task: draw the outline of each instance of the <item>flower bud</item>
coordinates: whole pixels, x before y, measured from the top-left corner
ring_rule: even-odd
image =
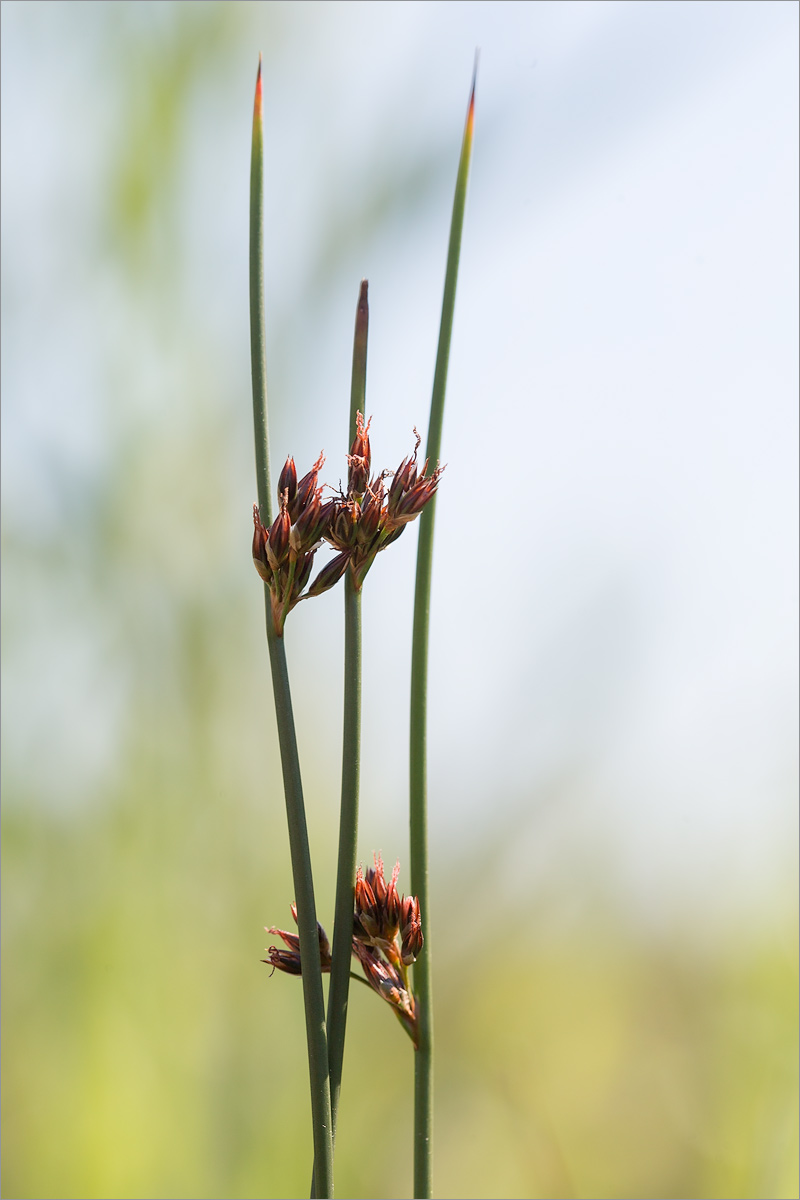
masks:
[[[421,437],[414,427],[415,445],[412,455],[404,459],[395,473],[389,489],[389,510],[391,514],[402,495],[412,487],[416,481],[417,475],[417,456],[421,441]]]
[[[299,936],[297,934],[279,929],[278,927],[273,926],[271,927],[265,927],[267,932],[275,936],[279,936],[290,949],[299,953],[300,946]]]
[[[296,975],[302,974],[299,935],[274,927],[267,928],[267,932],[280,937],[289,948],[288,951],[271,945],[268,949],[269,960],[260,960],[284,972]],[[322,925],[317,921],[318,940],[321,970],[328,973],[331,968],[331,950],[329,941]],[[290,908],[296,924],[297,922],[297,906],[293,903]]]
[[[415,519],[435,494],[444,466],[437,466],[431,476],[425,476],[424,471],[428,468],[426,463],[422,474],[414,482],[408,490],[396,493],[393,503],[390,506],[388,523],[389,527],[402,525]]]
[[[269,531],[269,547],[277,564],[281,563],[285,558],[288,552],[291,523],[287,506],[283,504]]]
[[[258,508],[255,504],[253,513],[254,521],[254,532],[252,546],[252,555],[255,567],[263,581],[268,584],[272,582],[272,574],[268,560],[267,551],[267,534],[260,520]]]
[[[323,567],[308,590],[307,597],[317,596],[332,588],[341,578],[347,568],[350,558],[350,553],[346,551],[338,555]]]
[[[314,540],[316,541],[327,536],[336,512],[337,504],[336,500],[329,500],[321,505],[318,516],[318,522]]]
[[[406,458],[396,472],[389,488],[388,501],[389,512],[393,512],[402,495],[411,487],[416,480],[416,458]]]
[[[297,521],[299,515],[311,500],[315,493],[317,488],[318,474],[325,460],[324,452],[320,454],[312,469],[298,482],[294,499],[290,504],[290,515],[293,521]]]
[[[319,944],[322,967],[323,971],[328,970],[330,966],[331,952],[330,945],[324,929],[318,920],[317,927]],[[292,902],[290,909],[296,925],[298,921],[296,902]]]
[[[260,960],[263,962],[286,973],[298,976],[302,974],[301,961],[299,952],[288,951],[271,945],[267,952],[269,956],[268,960]]]
[[[407,897],[403,896],[401,903],[401,928],[403,932],[409,927],[413,921],[415,913],[415,897],[411,896]]]
[[[322,538],[327,532],[337,503],[331,500],[322,505],[321,500],[322,489],[318,488],[311,500],[300,514],[292,528],[290,543],[298,554],[312,549],[316,549]]]
[[[369,868],[366,876],[368,883],[371,887],[377,904],[382,907],[385,902],[388,890],[384,876],[384,866],[381,854],[375,854],[374,859],[375,864],[373,868]]]
[[[309,501],[299,514],[296,521],[292,526],[290,536],[290,544],[295,553],[301,553],[319,539],[308,536],[314,534],[321,506],[320,499],[321,489],[316,489]]]
[[[383,505],[384,489],[382,479],[379,477],[370,484],[364,498],[367,503],[362,502],[358,534],[360,543],[367,545],[380,529],[383,512]]]
[[[355,546],[357,538],[357,527],[361,512],[360,506],[357,500],[340,500],[334,501],[335,507],[334,514],[330,522],[328,537],[331,542],[338,550],[349,550]]]
[[[366,458],[371,464],[371,454],[370,443],[368,434],[371,423],[371,417],[364,425],[364,418],[362,412],[357,412],[356,417],[356,434],[350,449],[350,454],[352,455]]]
[[[393,941],[399,930],[401,911],[400,899],[397,892],[395,884],[399,868],[398,862],[388,887],[386,899],[384,903],[384,929],[387,940]]]
[[[376,897],[368,878],[366,880],[360,866],[357,870],[355,888],[355,908],[359,916],[366,915],[374,918],[377,914]]]
[[[419,955],[423,946],[423,938],[419,905],[417,898],[409,897],[403,901],[402,908],[403,912],[402,921],[402,947],[401,954],[404,965],[411,965]]]
[[[297,491],[297,476],[296,469],[293,457],[289,456],[279,476],[278,489],[278,498],[280,502],[283,499],[284,493],[287,493],[287,500],[290,505],[294,499]]]
[[[371,451],[368,433],[371,417],[367,422],[365,427],[362,413],[358,412],[356,416],[356,434],[347,457],[349,466],[348,479],[348,496],[362,495],[367,487],[371,465]]]
[[[307,583],[312,569],[314,557],[314,551],[311,551],[298,560],[293,587],[293,598],[296,600]]]

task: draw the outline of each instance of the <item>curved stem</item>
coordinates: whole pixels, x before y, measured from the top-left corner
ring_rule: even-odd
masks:
[[[310,1080],[314,1152],[318,1170],[318,1196],[333,1197],[332,1139],[327,1044],[317,924],[309,846],[284,641],[274,633],[269,590],[265,585],[266,623],[282,765],[300,944]],[[261,62],[260,58],[254,109],[250,193],[250,268],[249,275],[252,385],[258,497],[262,523],[271,524],[271,506],[266,385],[263,247],[263,128]]]
[[[414,1197],[427,1199],[432,1193],[433,1047],[433,1005],[431,971],[431,919],[428,880],[427,793],[427,687],[429,624],[433,539],[436,500],[435,496],[420,516],[412,649],[410,740],[410,836],[411,892],[419,899],[424,939],[423,949],[413,968],[418,1017],[418,1047],[415,1057]],[[474,74],[463,138],[453,206],[437,356],[431,405],[426,457],[432,465],[439,461],[447,374],[466,193],[473,134],[475,79]]]

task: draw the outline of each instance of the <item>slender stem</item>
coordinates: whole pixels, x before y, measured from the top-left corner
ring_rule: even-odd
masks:
[[[335,1139],[343,1065],[350,978],[359,978],[350,971],[352,941],[359,796],[361,716],[361,590],[355,588],[352,573],[348,568],[345,578],[345,625],[343,747],[339,842],[331,973],[327,1015],[331,1102],[333,1135]],[[351,382],[351,398],[348,446],[356,436],[356,412],[364,414],[366,378],[368,325],[368,282],[362,279],[356,315]],[[316,1173],[312,1177],[311,1197],[316,1196]]]
[[[436,500],[434,496],[420,517],[413,629],[410,734],[410,831],[411,891],[419,900],[425,946],[414,965],[414,981],[417,1004],[419,1040],[415,1060],[414,1176],[414,1197],[429,1198],[432,1192],[433,1044],[433,1006],[431,972],[431,920],[428,878],[427,795],[427,688],[429,621],[434,521]],[[458,170],[451,224],[440,329],[430,415],[426,458],[434,465],[440,456],[444,403],[463,220],[473,132],[475,81],[474,74]]]
[[[272,516],[267,407],[265,333],[265,323],[263,185],[263,135],[262,64],[260,54],[254,108],[251,162],[250,201],[249,289],[253,407],[258,501],[262,523],[267,527],[272,523]]]
[[[268,589],[265,584],[266,622],[283,776],[300,945],[309,1066],[314,1150],[319,1197],[333,1197],[332,1134],[327,1043],[317,924],[309,846],[284,640],[275,634]],[[260,58],[254,109],[250,200],[250,298],[251,354],[258,496],[263,521],[270,524],[271,516],[266,385],[263,274],[263,127],[261,66]]]
[[[361,592],[355,589],[349,569],[345,578],[345,668],[342,781],[337,881],[331,976],[327,1017],[328,1025],[331,1101],[334,1138],[335,1136],[343,1065],[352,947],[359,791],[361,704]]]
[[[361,591],[355,589],[352,574],[348,569],[345,579],[345,628],[343,750],[339,845],[331,978],[328,1008],[328,1025],[331,1093],[334,1137],[341,1083],[348,1002],[352,940],[359,795],[361,716]],[[364,412],[366,381],[368,322],[367,280],[362,280],[355,323],[349,428],[350,442],[356,436],[356,412]]]
[[[327,1039],[317,923],[309,844],[286,658],[284,637],[275,635],[271,614],[267,611],[267,630],[282,766],[302,968],[302,979],[309,1063],[316,1188],[317,1197],[333,1197],[332,1129]]]

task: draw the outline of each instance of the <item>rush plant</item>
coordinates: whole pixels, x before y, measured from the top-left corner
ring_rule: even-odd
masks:
[[[293,458],[288,456],[278,478],[275,509],[270,475],[266,382],[263,251],[263,123],[261,63],[259,59],[253,122],[250,200],[250,302],[252,382],[258,504],[254,506],[253,561],[264,586],[267,637],[279,739],[295,895],[291,909],[297,932],[268,927],[283,944],[268,947],[266,962],[283,973],[301,976],[306,1024],[314,1152],[313,1197],[333,1197],[333,1152],[341,1084],[350,978],[369,986],[390,1006],[411,1040],[415,1057],[414,1197],[432,1195],[432,1108],[433,1026],[427,834],[426,753],[428,632],[435,500],[443,469],[439,463],[444,404],[461,237],[473,134],[475,81],[473,77],[454,200],[425,460],[418,460],[421,437],[395,470],[373,468],[366,405],[367,344],[369,317],[367,280],[361,282],[356,313],[349,420],[346,489],[327,495],[319,480],[323,454],[300,479]],[[411,896],[398,893],[399,862],[387,881],[379,854],[366,871],[356,867],[361,735],[361,599],[364,582],[378,554],[390,546],[418,516],[420,521],[413,630],[410,731],[410,804]],[[333,946],[318,921],[284,638],[285,621],[296,605],[334,587],[343,578],[345,603],[344,710],[340,822]],[[315,556],[326,543],[335,553],[314,575]],[[323,972],[331,975],[326,1017],[322,980]],[[362,973],[352,971],[353,958]]]

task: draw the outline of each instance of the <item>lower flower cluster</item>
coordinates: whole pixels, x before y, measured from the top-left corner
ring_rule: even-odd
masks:
[[[388,883],[385,877],[382,857],[376,853],[373,866],[365,872],[358,868],[355,889],[352,953],[363,969],[365,982],[390,1005],[417,1049],[418,1041],[417,1004],[409,982],[408,969],[420,954],[423,944],[418,898],[399,896],[396,887],[400,866],[397,862]],[[279,936],[287,948],[269,946],[267,963],[277,969],[293,975],[302,975],[299,939],[297,935],[272,926],[266,932]],[[321,971],[329,972],[331,968],[331,953],[328,939],[322,926],[318,924]],[[296,923],[297,913],[294,903],[290,908]]]

